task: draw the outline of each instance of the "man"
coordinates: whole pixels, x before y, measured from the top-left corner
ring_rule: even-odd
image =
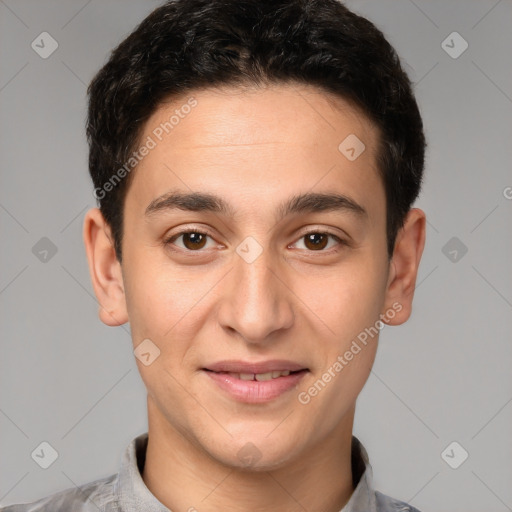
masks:
[[[114,52],[89,86],[88,140],[90,145],[89,166],[100,208],[89,210],[84,223],[84,240],[101,321],[114,327],[129,322],[139,371],[148,391],[148,433],[138,436],[126,450],[119,474],[53,495],[32,504],[8,506],[4,511],[256,511],[373,512],[418,510],[374,490],[367,452],[352,432],[356,400],[371,371],[381,326],[403,324],[410,315],[417,272],[425,240],[425,214],[412,206],[421,186],[425,144],[421,118],[408,80],[393,49],[371,22],[350,12],[337,0],[174,0],[154,11]]]

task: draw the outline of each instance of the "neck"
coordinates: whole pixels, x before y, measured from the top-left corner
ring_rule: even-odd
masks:
[[[250,510],[254,512],[272,512],[276,511],[301,512],[312,510],[323,512],[339,512],[348,501],[353,491],[351,463],[351,447],[354,409],[344,426],[333,430],[329,438],[323,440],[321,446],[313,446],[303,453],[299,460],[293,460],[275,469],[254,471],[227,466],[210,456],[201,446],[184,436],[163,419],[152,400],[148,396],[149,438],[142,478],[153,495],[170,510],[193,512],[212,512],[220,510],[228,512],[240,512]]]

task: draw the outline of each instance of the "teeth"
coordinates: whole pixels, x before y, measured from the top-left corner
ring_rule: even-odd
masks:
[[[267,381],[272,379],[272,372],[267,372],[269,373],[257,374],[256,373],[255,377],[257,381]]]
[[[252,380],[261,381],[266,381],[284,376],[291,375],[289,370],[284,371],[274,371],[260,374],[238,373],[228,373],[233,377],[241,380],[248,381]]]

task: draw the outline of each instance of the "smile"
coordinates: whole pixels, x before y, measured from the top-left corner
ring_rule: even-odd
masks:
[[[299,383],[309,370],[303,368],[294,370],[289,369],[258,372],[215,371],[207,368],[203,368],[203,372],[208,378],[212,382],[225,394],[236,401],[248,403],[263,403],[271,401],[283,395],[287,392],[297,387]],[[292,365],[296,367],[299,365]]]

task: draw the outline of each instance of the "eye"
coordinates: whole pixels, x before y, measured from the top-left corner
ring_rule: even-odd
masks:
[[[209,233],[194,229],[195,230],[182,231],[173,235],[164,241],[165,246],[171,245],[175,245],[181,249],[188,251],[194,251],[196,252],[204,248],[207,244],[207,239],[212,238]],[[175,242],[182,238],[181,245]],[[215,243],[212,244],[215,246]]]
[[[339,245],[345,245],[345,242],[337,236],[331,233],[325,232],[316,231],[312,231],[302,236],[294,245],[298,244],[303,241],[304,248],[309,251],[320,252],[328,252],[323,250],[327,247],[328,249],[332,248],[332,245],[328,247],[329,243],[329,238],[333,240]],[[297,248],[302,249],[300,246]]]
[[[167,246],[173,245],[184,251],[193,252],[201,252],[202,249],[208,248],[208,239],[211,240],[210,248],[216,247],[216,243],[213,239],[212,235],[207,232],[196,229],[190,230],[175,233],[164,241],[164,245]],[[326,252],[334,246],[339,245],[347,245],[342,239],[332,233],[319,231],[312,231],[305,234],[296,242],[289,247],[298,246],[296,248],[313,252]],[[303,247],[299,245],[302,243]]]

